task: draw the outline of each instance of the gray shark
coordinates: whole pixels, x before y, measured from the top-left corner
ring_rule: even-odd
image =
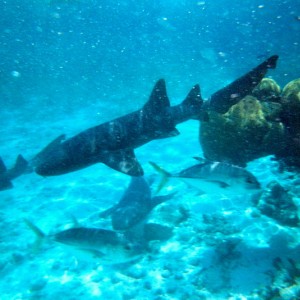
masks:
[[[182,103],[176,106],[171,107],[166,90],[165,82],[162,78],[155,85],[151,94],[149,101],[139,110],[124,116],[88,129],[71,138],[65,140],[63,135],[60,136],[51,143],[34,158],[33,163],[35,172],[43,176],[47,176],[58,175],[78,170],[100,162],[120,172],[133,176],[143,176],[143,170],[135,156],[134,149],[153,140],[158,139],[175,136],[179,134],[175,126],[180,123],[192,118],[200,118],[203,111],[201,108],[203,103],[200,93],[199,85],[195,85]]]
[[[109,209],[104,211],[100,213],[100,217],[104,218],[110,216],[112,222],[112,226],[114,230],[128,230],[141,223],[145,221],[152,209],[161,203],[166,201],[170,199],[174,196],[174,193],[168,195],[162,196],[151,197],[151,191],[149,186],[146,180],[142,177],[132,177],[129,185],[124,194],[118,203]]]
[[[133,176],[143,176],[143,170],[136,158],[134,153],[134,149],[156,139],[171,137],[180,134],[175,126],[189,119],[198,119],[205,118],[204,114],[204,110],[213,110],[220,113],[226,112],[229,108],[251,92],[260,82],[270,68],[275,68],[279,56],[275,55],[269,58],[252,70],[226,87],[213,94],[207,102],[203,105],[203,101],[200,94],[200,89],[199,85],[195,85],[182,103],[176,106],[171,107],[167,94],[164,79],[159,80],[154,87],[149,100],[142,109],[127,115],[86,130],[79,134],[62,142],[63,135],[38,155],[35,170],[38,174],[45,176],[58,175],[81,169],[98,162],[101,162],[118,171]]]

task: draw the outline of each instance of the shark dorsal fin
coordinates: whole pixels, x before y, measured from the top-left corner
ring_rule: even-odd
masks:
[[[185,105],[196,105],[198,106],[203,104],[203,100],[201,96],[200,87],[197,83],[190,91],[185,99],[182,104]]]
[[[144,106],[143,108],[146,112],[150,112],[153,114],[160,114],[166,109],[164,108],[170,107],[170,103],[169,99],[167,95],[166,88],[165,79],[161,79],[156,82],[156,83],[151,93],[150,97],[148,101]]]

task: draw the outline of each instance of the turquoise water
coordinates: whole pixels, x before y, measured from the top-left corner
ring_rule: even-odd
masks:
[[[138,109],[147,101],[156,79],[165,78],[172,106],[181,102],[194,84],[199,83],[205,98],[251,69],[273,53],[280,55],[278,67],[267,74],[282,86],[299,77],[300,41],[299,3],[295,0],[277,1],[118,1],[75,0],[71,1],[13,0],[0,2],[0,46],[2,57],[0,64],[0,102],[0,155],[7,166],[12,166],[19,152],[28,160],[60,134],[65,133],[69,137],[83,130]],[[98,213],[118,202],[130,182],[130,178],[99,163],[74,173],[53,177],[44,178],[33,173],[22,176],[13,181],[14,189],[0,192],[0,233],[0,299],[187,299],[297,299],[300,287],[299,227],[283,226],[273,219],[263,215],[254,218],[255,208],[249,194],[228,198],[212,195],[203,195],[176,179],[170,180],[162,193],[176,192],[173,199],[154,208],[148,220],[175,228],[169,241],[152,242],[141,258],[124,265],[103,265],[100,259],[87,259],[54,242],[45,242],[37,252],[32,251],[35,237],[22,220],[27,217],[49,235],[72,226],[73,216],[84,226],[111,229],[110,221],[98,218]],[[154,161],[168,170],[176,172],[194,164],[193,156],[203,156],[198,140],[199,121],[191,120],[176,126],[181,133],[178,137],[154,141],[135,150],[147,177],[159,177],[147,162]],[[272,157],[264,157],[248,164],[247,169],[255,175],[264,188],[273,180],[277,180],[292,196],[299,211],[299,174],[295,172],[281,172]]]

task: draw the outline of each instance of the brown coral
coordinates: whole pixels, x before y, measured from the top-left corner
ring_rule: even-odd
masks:
[[[295,79],[287,84],[284,88],[282,94],[282,119],[284,123],[287,130],[288,137],[288,141],[285,148],[277,154],[277,157],[286,164],[288,165],[300,167],[300,79]]]
[[[267,105],[263,105],[254,96],[247,96],[231,108],[226,114],[222,115],[215,113],[210,113],[210,121],[206,123],[202,123],[200,129],[200,141],[206,158],[213,160],[223,161],[227,161],[238,165],[245,166],[248,161],[267,155],[274,154],[274,145],[282,148],[284,144],[284,135],[285,131],[282,123],[278,122],[274,116],[274,111]],[[273,116],[274,120],[270,121],[270,116]]]
[[[276,81],[270,78],[263,78],[259,85],[253,90],[252,95],[259,99],[260,101],[264,101],[279,102],[280,100],[281,89],[279,85],[276,82]]]
[[[296,136],[300,135],[300,83],[300,79],[295,79],[287,84],[284,88],[282,93],[283,113],[285,120],[286,123],[290,130],[291,134]]]
[[[282,97],[285,103],[293,104],[300,107],[300,78],[298,79],[296,79],[288,83],[284,88],[282,92]]]

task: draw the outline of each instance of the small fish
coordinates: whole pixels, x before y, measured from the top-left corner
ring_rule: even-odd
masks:
[[[200,163],[183,170],[178,173],[173,175],[152,162],[149,163],[162,175],[162,179],[158,187],[158,191],[162,189],[169,177],[180,178],[188,184],[208,194],[232,194],[243,193],[251,191],[256,191],[260,189],[260,185],[255,176],[245,169],[228,163],[220,162],[205,161],[204,163]],[[198,160],[202,159],[196,158]]]
[[[100,213],[100,217],[104,218],[110,216],[112,221],[112,226],[114,230],[128,230],[138,224],[144,222],[149,214],[153,209],[153,208],[161,203],[166,201],[173,197],[174,193],[167,195],[163,196],[151,197],[151,191],[149,185],[143,177],[132,177],[129,185],[124,194],[118,203],[114,206],[109,209],[104,211]]]
[[[137,243],[133,243],[122,234],[111,230],[101,229],[95,228],[79,227],[67,229],[51,235],[47,235],[41,231],[38,227],[26,218],[24,221],[31,230],[36,234],[37,238],[35,245],[35,249],[38,248],[43,240],[48,239],[66,245],[83,252],[88,256],[92,256],[94,258],[100,258],[102,263],[115,264],[127,262],[133,260],[143,253],[143,248]]]

